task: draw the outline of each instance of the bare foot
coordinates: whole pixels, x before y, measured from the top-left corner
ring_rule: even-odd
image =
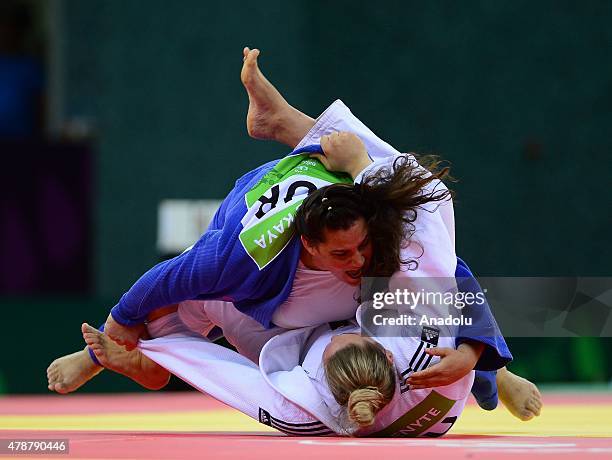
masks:
[[[497,381],[499,397],[503,404],[513,415],[521,420],[526,421],[530,420],[536,416],[539,416],[542,408],[542,397],[535,384],[519,376],[512,373],[505,368],[498,370],[496,381]]]
[[[250,136],[257,139],[274,140],[286,144],[293,148],[307,133],[314,124],[314,120],[291,106],[261,72],[258,66],[257,59],[259,55],[259,50],[245,47],[243,51],[244,58],[241,73],[241,80],[248,94],[249,100],[249,107],[247,115],[247,130]]]
[[[62,394],[73,392],[102,371],[104,368],[94,363],[89,355],[86,347],[85,349],[75,353],[61,357],[53,361],[47,369],[48,385],[49,390]]]
[[[97,358],[104,367],[126,376],[130,378],[146,388],[152,390],[157,390],[162,388],[167,384],[170,377],[170,373],[156,363],[145,356],[137,349],[129,351],[117,344],[105,334],[92,327],[85,322],[82,326],[83,338],[94,353]]]

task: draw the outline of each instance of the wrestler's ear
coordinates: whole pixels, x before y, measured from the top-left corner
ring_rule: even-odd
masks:
[[[317,254],[317,246],[305,237],[305,236],[301,235],[300,237],[303,246],[310,255],[313,256]]]

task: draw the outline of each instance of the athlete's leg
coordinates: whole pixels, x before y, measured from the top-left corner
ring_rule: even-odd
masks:
[[[315,120],[288,104],[284,98],[262,73],[258,67],[257,59],[260,51],[244,48],[244,62],[241,73],[241,78],[249,97],[249,110],[247,116],[247,129],[252,138],[273,140],[287,145],[293,149],[313,144],[319,144],[322,136],[338,131],[348,131],[358,135],[366,145],[368,152],[373,159],[385,158],[400,154],[397,150],[379,138],[356,117],[350,111],[340,100],[336,101]]]
[[[274,140],[289,146],[293,149],[312,127],[315,123],[313,119],[290,105],[262,73],[258,67],[257,59],[259,54],[259,50],[243,49],[244,61],[241,73],[241,80],[248,94],[249,100],[249,107],[247,117],[247,130],[250,136],[257,139]]]
[[[82,350],[61,357],[53,361],[47,369],[48,386],[49,390],[64,394],[75,391],[98,374],[106,367],[111,368],[125,368],[130,363],[139,361],[131,352],[127,352],[123,347],[118,345],[114,342],[106,343],[102,352],[100,346],[98,351],[104,355],[104,363],[100,361],[92,349],[87,346]],[[185,331],[184,325],[175,322],[164,321],[163,317],[177,311],[176,305],[155,310],[148,318],[148,336],[156,337],[162,335]],[[145,376],[146,382],[153,382],[149,386],[156,387],[160,380],[159,375],[155,374],[151,376]],[[144,366],[140,366],[141,371]]]
[[[218,301],[189,301],[181,303],[178,307],[168,307],[157,310],[149,318],[147,329],[149,335],[154,338],[166,336],[177,333],[207,336],[215,326],[227,329],[226,339],[242,354],[256,363],[263,345],[272,337],[283,331],[279,328],[267,330],[254,320],[238,311],[231,303]],[[138,349],[128,351],[111,340],[103,333],[84,323],[82,327],[83,337],[101,365],[94,365],[88,354],[87,348],[81,352],[82,362],[74,366],[83,372],[93,366],[99,372],[105,368],[115,371],[132,379],[146,388],[154,390],[165,386],[169,378],[168,372],[142,354]]]
[[[160,389],[166,385],[170,377],[170,373],[143,355],[138,348],[128,351],[114,342],[105,334],[84,323],[82,327],[83,337],[102,366],[128,377],[145,387],[154,390]],[[199,336],[199,332],[192,331],[182,322],[178,314],[178,305],[172,305],[155,310],[148,316],[147,331],[147,337],[155,338],[175,334],[194,335]]]

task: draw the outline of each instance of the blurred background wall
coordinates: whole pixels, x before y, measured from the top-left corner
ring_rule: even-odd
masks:
[[[89,275],[86,289],[65,286],[57,292],[5,288],[1,295],[5,329],[1,342],[0,380],[6,392],[46,392],[45,366],[56,356],[81,348],[80,322],[101,323],[120,295],[161,256],[156,252],[157,208],[162,199],[223,198],[237,177],[259,164],[287,153],[283,146],[249,139],[243,123],[248,103],[239,79],[243,45],[261,48],[260,66],[291,103],[313,117],[339,97],[375,132],[401,150],[438,154],[452,163],[456,191],[457,251],[479,275],[538,276],[576,275],[611,276],[612,181],[610,128],[612,124],[612,3],[601,1],[579,3],[551,1],[412,2],[298,1],[221,2],[183,1],[52,0],[25,2],[34,14],[38,54],[46,73],[46,140],[83,147],[87,160],[75,178],[91,173],[91,179],[72,195],[92,194],[86,208],[77,208],[85,243],[81,272]],[[515,370],[539,382],[564,381],[607,382],[611,376],[610,340],[586,339],[511,340],[516,359]],[[85,389],[96,391],[137,388],[123,380],[106,376]],[[50,216],[48,226],[66,226],[60,215]],[[5,164],[12,153],[4,143]],[[28,183],[27,169],[17,175]],[[6,266],[20,264],[3,256]]]

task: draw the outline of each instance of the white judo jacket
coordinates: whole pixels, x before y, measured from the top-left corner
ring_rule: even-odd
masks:
[[[436,437],[446,433],[461,414],[473,382],[473,372],[451,385],[425,390],[410,390],[404,382],[411,372],[423,369],[439,359],[425,354],[424,350],[435,346],[454,347],[454,337],[438,337],[439,331],[425,327],[420,337],[379,337],[375,339],[393,353],[397,374],[396,394],[391,402],[377,414],[375,424],[365,430],[354,431],[347,425],[345,411],[326,393],[320,355],[333,334],[360,332],[359,326],[354,324],[334,331],[327,325],[288,331],[270,339],[262,349],[258,366],[240,354],[210,342],[201,336],[178,334],[141,342],[139,347],[144,354],[199,390],[208,394],[264,424],[290,435],[315,436],[346,436],[415,437],[419,436]],[[309,338],[312,344],[308,350],[304,350]],[[313,343],[312,335],[319,335]]]

